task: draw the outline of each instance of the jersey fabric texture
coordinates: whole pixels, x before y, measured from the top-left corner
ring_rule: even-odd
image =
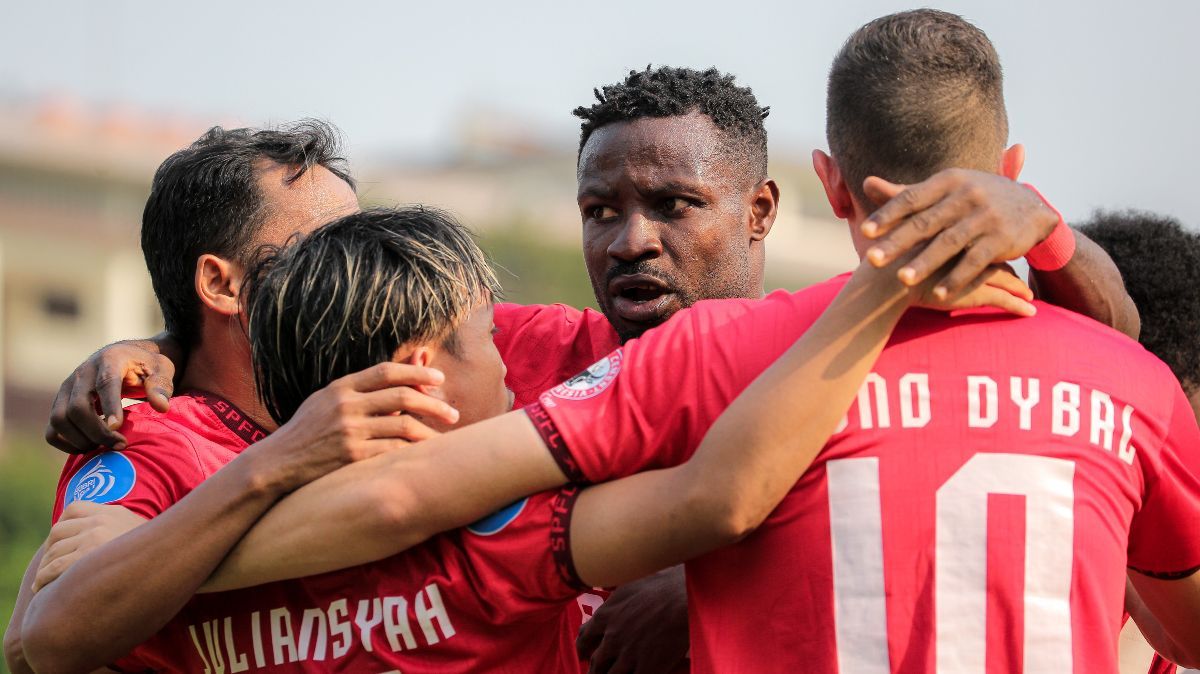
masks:
[[[911,672],[939,671],[1114,672],[1127,566],[1157,575],[1186,574],[1200,566],[1200,544],[1193,527],[1200,514],[1200,434],[1186,398],[1168,368],[1129,338],[1080,316],[1038,302],[1038,316],[1018,319],[989,309],[945,314],[916,309],[905,314],[840,427],[808,471],[763,525],[743,541],[687,564],[693,672]],[[845,276],[798,293],[775,292],[762,301],[706,301],[542,395],[527,411],[563,470],[579,482],[598,482],[686,461],[720,412],[814,322],[847,280]]]

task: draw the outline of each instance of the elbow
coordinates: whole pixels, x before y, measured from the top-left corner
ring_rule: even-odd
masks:
[[[35,635],[31,635],[27,632],[19,639],[21,651],[19,656],[25,667],[25,671],[46,674],[60,672],[87,671],[84,667],[70,661],[71,645],[64,643],[57,643],[53,637],[47,638]],[[10,659],[9,663],[15,673],[19,671]]]
[[[80,650],[80,644],[69,639],[70,629],[53,627],[45,624],[46,620],[31,606],[25,617],[19,634],[14,637],[14,649],[20,649],[19,657],[28,672],[36,672],[43,674],[62,672],[90,671],[94,669],[72,659]],[[9,655],[7,635],[5,645],[6,659]],[[13,667],[14,672],[21,671]]]
[[[1169,652],[1158,653],[1173,663],[1185,669],[1200,669],[1200,638],[1190,638],[1191,643],[1182,643],[1173,639]]]
[[[709,488],[693,490],[690,510],[695,513],[698,521],[706,524],[710,545],[704,546],[713,549],[736,543],[750,534],[758,528],[770,513],[770,509],[765,507],[756,499],[749,495],[749,490],[734,488],[716,490]]]
[[[28,674],[34,672],[25,657],[23,643],[21,637],[19,625],[10,624],[4,635],[3,642],[4,658],[9,671],[15,674]]]
[[[397,552],[417,544],[429,538],[435,531],[426,531],[422,525],[421,510],[417,497],[397,482],[386,480],[373,480],[364,495],[370,504],[361,515],[360,529],[375,540],[389,540],[396,548]]]

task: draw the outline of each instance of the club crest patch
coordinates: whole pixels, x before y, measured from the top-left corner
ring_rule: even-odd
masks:
[[[467,526],[469,532],[482,536],[490,536],[501,531],[515,520],[522,512],[528,500],[527,496]]]
[[[617,350],[590,366],[582,372],[550,390],[550,394],[556,397],[569,400],[581,400],[594,397],[608,388],[620,372],[623,356],[621,350]]]
[[[64,507],[76,501],[85,501],[101,504],[107,504],[121,499],[129,494],[136,482],[136,471],[130,460],[120,453],[111,451],[100,454],[83,465],[68,482],[64,498]]]

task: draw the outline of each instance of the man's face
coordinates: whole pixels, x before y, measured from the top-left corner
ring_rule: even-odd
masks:
[[[426,365],[443,371],[446,380],[440,388],[440,397],[460,412],[459,426],[469,424],[508,412],[512,408],[513,395],[505,385],[506,368],[494,343],[493,305],[487,303],[476,308],[459,327],[456,334],[456,347],[452,353],[440,344],[430,349],[431,357]],[[450,430],[433,423],[434,430],[443,431]]]
[[[624,341],[667,320],[673,313],[702,299],[761,296],[762,288],[762,258],[763,186],[729,155],[720,132],[706,115],[695,113],[683,116],[644,119],[607,125],[594,131],[580,153],[578,168],[578,201],[583,227],[584,258],[599,306]],[[767,230],[774,215],[774,196],[770,198]],[[767,194],[775,194],[772,182]]]

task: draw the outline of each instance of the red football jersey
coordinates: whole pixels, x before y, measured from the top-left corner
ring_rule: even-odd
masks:
[[[161,670],[192,672],[290,671],[439,672],[573,672],[579,668],[573,641],[580,621],[576,598],[584,588],[574,587],[554,551],[565,549],[561,520],[575,494],[573,488],[525,498],[464,529],[444,534],[406,552],[380,562],[303,579],[273,583],[244,590],[197,596],[161,631],[115,665],[126,671]],[[230,404],[208,393],[175,396],[169,413],[159,414],[144,404],[129,408],[123,431],[129,441],[127,450],[70,459],[60,482],[56,519],[67,501],[84,500],[122,505],[150,518],[162,512],[254,441],[265,435]]]
[[[537,400],[537,396],[550,387],[574,375],[605,355],[620,347],[620,339],[604,315],[592,309],[581,310],[560,304],[548,305],[523,305],[500,303],[495,306],[493,319],[497,329],[495,343],[507,368],[506,385],[514,394],[514,407],[523,407]],[[579,624],[586,623],[610,595],[606,590],[595,588],[579,595],[577,609]]]
[[[1167,368],[1130,339],[1082,317],[1039,303],[1037,317],[1020,319],[990,309],[948,315],[914,309],[903,318],[843,423],[813,465],[759,530],[741,542],[688,563],[693,665],[696,672],[1115,672],[1126,566],[1156,573],[1186,572],[1200,567],[1200,543],[1193,526],[1200,516],[1200,435],[1186,397]],[[724,407],[809,327],[844,283],[844,277],[796,294],[774,293],[762,301],[705,302],[545,394],[528,410],[561,466],[579,480],[596,482],[685,461]]]
[[[507,368],[506,385],[514,392],[515,406],[522,407],[537,400],[539,394],[579,372],[592,363],[620,346],[618,335],[603,314],[591,309],[580,310],[563,305],[521,305],[503,303],[495,305],[494,322],[497,328],[495,343]]]

